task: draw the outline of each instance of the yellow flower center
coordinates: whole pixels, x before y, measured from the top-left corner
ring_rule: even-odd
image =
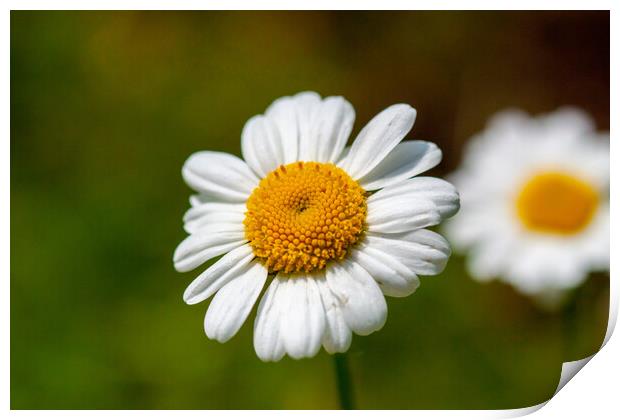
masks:
[[[558,172],[543,172],[532,177],[524,184],[517,198],[516,206],[519,219],[529,229],[540,232],[566,235],[577,233],[589,224],[599,202],[599,194],[591,184],[567,174]]]
[[[324,268],[329,261],[344,259],[349,248],[358,241],[363,232],[366,215],[366,192],[345,172],[333,164],[310,162],[296,162],[278,168],[267,175],[249,197],[244,223],[246,236],[253,248],[254,254],[260,259],[270,272],[282,271],[286,273],[307,272]]]

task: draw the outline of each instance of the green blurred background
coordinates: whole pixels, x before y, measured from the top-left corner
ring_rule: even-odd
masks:
[[[441,176],[456,167],[466,138],[483,128],[489,115],[507,106],[519,106],[534,114],[572,103],[592,113],[600,129],[609,129],[609,12],[63,12],[11,12],[11,408],[181,409],[186,408],[338,408],[332,360],[324,351],[311,360],[261,363],[253,353],[251,321],[225,345],[207,340],[202,325],[207,305],[185,306],[180,295],[196,273],[176,274],[171,263],[174,248],[185,237],[181,220],[191,190],[182,183],[180,168],[191,152],[207,148],[239,154],[241,126],[278,97],[308,89],[347,96],[357,110],[355,132],[376,113],[394,102],[410,102],[419,112],[411,138],[433,140],[444,150],[444,162],[430,173]],[[358,408],[376,409],[409,408],[514,408],[536,404],[550,397],[558,382],[562,361],[588,356],[599,348],[605,333],[608,313],[609,276],[596,275],[574,292],[562,311],[546,312],[502,283],[478,284],[465,274],[462,257],[454,256],[441,276],[424,278],[420,290],[406,299],[389,299],[389,320],[383,330],[368,337],[355,337],[349,355]]]

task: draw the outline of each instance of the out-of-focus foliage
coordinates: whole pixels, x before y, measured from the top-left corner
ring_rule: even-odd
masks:
[[[324,95],[342,94],[357,108],[356,131],[377,112],[393,102],[408,102],[419,110],[412,138],[436,141],[444,151],[444,162],[430,173],[440,176],[457,166],[464,141],[483,126],[487,116],[506,106],[518,106],[536,114],[566,104],[578,105],[594,115],[600,128],[609,127],[609,14],[605,12],[538,13],[434,12],[380,13],[249,12],[11,12],[11,407],[20,408],[337,408],[337,399],[331,358],[323,352],[313,359],[266,364],[256,358],[251,341],[252,321],[226,345],[207,340],[201,325],[207,305],[185,306],[180,295],[196,273],[180,274],[172,270],[172,250],[184,237],[181,220],[190,191],[183,183],[179,171],[188,154],[204,148],[238,153],[242,124],[280,96],[311,88]],[[600,347],[606,326],[609,282],[607,275],[595,276],[574,292],[562,311],[546,313],[504,284],[476,284],[465,274],[462,257],[454,256],[443,275],[424,279],[420,290],[406,299],[390,299],[387,326],[369,337],[355,337],[349,356],[359,408],[512,408],[535,404],[551,396],[557,384],[562,360],[586,357]]]

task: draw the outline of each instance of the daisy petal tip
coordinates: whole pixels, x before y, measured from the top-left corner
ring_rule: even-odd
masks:
[[[455,189],[454,209],[454,211],[449,217],[453,216],[457,213],[458,213],[461,208],[461,204],[460,195]]]
[[[319,342],[315,343],[308,344],[293,350],[294,351],[287,351],[288,356],[295,360],[299,360],[307,358],[312,358],[317,355],[320,350],[321,346],[320,340]]]
[[[417,110],[409,104],[403,103],[399,103],[401,104],[396,104],[391,106],[386,109],[396,114],[400,114],[404,118],[410,119],[412,126],[417,116]]]
[[[189,305],[193,305],[201,302],[202,300],[197,298],[195,294],[190,290],[186,290],[183,295],[183,299],[185,303]]]
[[[257,357],[263,362],[269,363],[270,362],[278,362],[284,357],[284,353],[276,349],[270,348],[264,348],[258,344],[258,346],[255,340],[254,346]]]
[[[384,326],[386,322],[384,319],[380,325],[364,328],[366,327],[358,327],[355,332],[358,335],[363,336],[367,336],[373,334],[373,333],[381,330]]]
[[[310,100],[320,100],[321,96],[316,92],[314,91],[309,90],[305,91],[302,91],[294,95],[293,98],[300,100],[305,100],[303,99]]]
[[[458,213],[461,207],[461,203],[460,196],[459,192],[453,184],[447,182],[451,190],[449,194],[448,201],[448,209],[444,212],[444,217],[447,218],[453,217],[457,213]]]
[[[331,355],[341,354],[345,353],[349,350],[351,343],[350,339],[349,342],[339,347],[326,346],[326,345],[323,346],[326,352]]]
[[[438,165],[443,159],[443,152],[441,148],[435,143],[427,141],[423,141],[425,142],[428,148],[428,152],[427,153],[432,156],[433,163],[432,164],[429,169]]]
[[[402,133],[403,137],[411,130],[415,122],[417,115],[417,110],[410,105],[405,103],[400,103],[392,105],[385,109],[376,116],[375,119],[380,118],[385,118],[385,120],[389,125],[398,124]]]
[[[182,262],[184,257],[184,255],[187,251],[186,250],[187,238],[186,238],[175,248],[172,259],[173,259],[174,266],[176,270],[180,272],[184,272],[183,270],[183,266]]]
[[[187,171],[199,161],[200,157],[204,152],[202,151],[198,151],[190,154],[186,159],[182,167],[182,171]]]
[[[218,326],[208,322],[209,321],[205,321],[204,328],[206,336],[210,339],[216,341],[220,343],[225,343],[229,341],[234,335],[224,333],[218,329]]]
[[[177,272],[183,273],[191,271],[191,268],[188,268],[185,264],[183,258],[175,253],[173,257],[173,263],[174,267]]]

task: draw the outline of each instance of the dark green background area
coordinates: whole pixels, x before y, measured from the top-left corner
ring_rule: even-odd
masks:
[[[187,307],[180,296],[196,273],[176,274],[172,265],[172,251],[185,236],[181,220],[190,192],[179,175],[183,162],[194,150],[209,149],[240,153],[240,133],[244,123],[279,96],[312,89],[324,95],[345,95],[357,109],[355,132],[376,113],[395,102],[411,103],[419,112],[411,138],[435,141],[444,151],[444,161],[430,174],[442,176],[457,166],[464,142],[496,111],[513,105],[538,114],[569,103],[591,112],[601,130],[609,128],[609,14],[605,12],[394,12],[390,13],[238,12],[11,12],[11,408],[337,408],[332,360],[324,351],[311,360],[261,363],[253,353],[251,320],[227,345],[207,340],[202,325],[207,303]],[[404,299],[388,298],[389,314],[385,328],[367,337],[355,337],[349,355],[358,408],[516,408],[538,403],[551,396],[557,384],[562,361],[585,357],[599,348],[606,330],[609,283],[608,275],[594,276],[572,294],[564,309],[549,313],[501,283],[479,284],[467,277],[462,257],[454,256],[441,276],[424,278],[418,292]]]

